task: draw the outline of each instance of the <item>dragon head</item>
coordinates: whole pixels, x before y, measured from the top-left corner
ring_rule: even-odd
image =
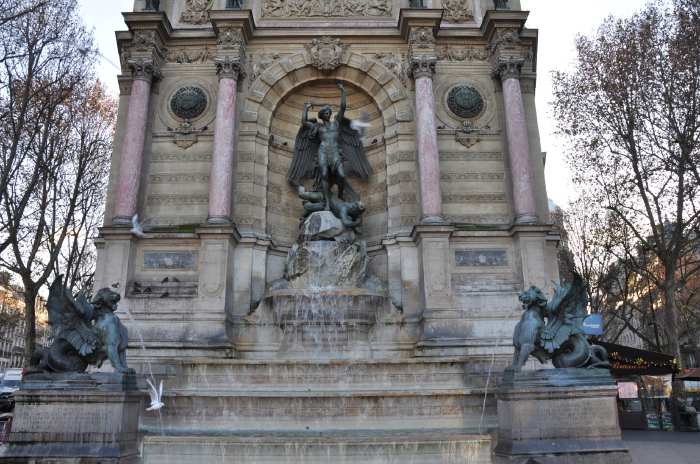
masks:
[[[120,295],[109,288],[103,288],[98,291],[93,298],[91,302],[94,305],[98,307],[103,307],[108,309],[113,312],[117,309],[117,304],[120,300]]]
[[[526,309],[535,306],[543,307],[547,304],[547,300],[542,292],[539,288],[535,286],[531,286],[528,290],[520,293],[518,297],[520,301]]]

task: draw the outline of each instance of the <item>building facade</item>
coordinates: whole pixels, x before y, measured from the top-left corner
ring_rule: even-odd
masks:
[[[9,368],[20,368],[26,366],[24,355],[26,322],[24,318],[25,304],[22,289],[10,284],[9,278],[4,278],[7,274],[3,274],[0,284],[0,371]],[[51,336],[48,324],[48,314],[46,308],[46,301],[39,295],[35,304],[37,327],[37,346],[48,346]]]
[[[442,354],[480,355],[509,353],[511,329],[520,316],[516,293],[533,284],[548,289],[557,278],[556,234],[550,225],[535,107],[537,31],[525,28],[527,15],[515,0],[497,11],[491,0],[433,1],[416,10],[403,0],[246,1],[239,3],[165,0],[158,2],[135,1],[133,12],[123,14],[129,30],[117,33],[122,65],[119,117],[104,227],[98,241],[97,285],[118,285],[142,341],[156,355],[245,357],[257,349],[241,330],[243,320],[262,299],[268,285],[283,274],[285,256],[296,235],[302,207],[286,177],[304,102],[337,105],[339,94],[334,81],[343,81],[349,90],[349,113],[352,118],[365,117],[371,125],[363,138],[374,173],[367,183],[354,182],[368,209],[364,226],[374,272],[384,280],[406,319],[400,349],[403,356]],[[143,239],[130,233],[132,215],[139,214],[147,233]]]

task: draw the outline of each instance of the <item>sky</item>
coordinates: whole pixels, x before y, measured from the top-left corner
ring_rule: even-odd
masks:
[[[539,29],[539,36],[537,66],[538,75],[536,99],[542,150],[548,154],[545,173],[549,197],[558,205],[563,206],[576,196],[570,181],[570,175],[565,160],[565,141],[555,133],[556,127],[551,111],[552,91],[551,73],[556,70],[565,71],[572,69],[575,55],[574,42],[578,34],[590,35],[594,33],[601,22],[609,15],[628,16],[644,7],[646,0],[521,0],[522,9],[531,11],[526,27]],[[118,90],[116,75],[120,72],[116,65],[119,61],[114,31],[126,29],[120,12],[132,10],[133,0],[80,0],[81,10],[85,23],[95,34],[96,44],[103,56],[98,71],[99,77],[116,96]]]

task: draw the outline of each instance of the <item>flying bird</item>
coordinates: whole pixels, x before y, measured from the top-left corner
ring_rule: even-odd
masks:
[[[150,406],[145,410],[150,411],[160,410],[166,405],[162,402],[163,386],[163,382],[161,379],[158,390],[155,386],[149,379],[145,379],[149,386],[149,393],[151,402]]]

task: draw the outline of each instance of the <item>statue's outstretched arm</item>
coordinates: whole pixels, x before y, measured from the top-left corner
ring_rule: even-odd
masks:
[[[309,109],[313,106],[312,103],[308,102],[304,104],[304,107],[302,115],[302,121],[301,119],[302,126],[304,126],[308,128],[312,128],[314,127],[314,123],[309,120],[308,115]]]
[[[345,117],[344,114],[346,109],[347,103],[347,93],[342,83],[337,81],[337,85],[341,92],[341,97],[340,106],[336,119],[339,121],[343,121],[341,120]]]

